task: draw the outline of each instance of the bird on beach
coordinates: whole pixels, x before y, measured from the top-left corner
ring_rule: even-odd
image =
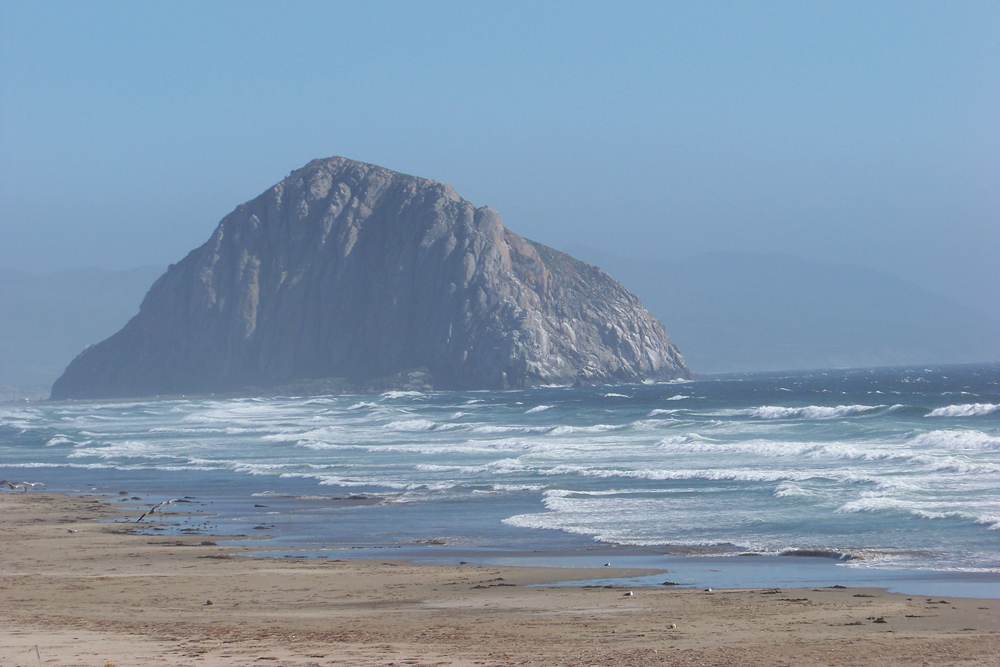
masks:
[[[142,515],[135,521],[137,523],[144,519],[147,516],[154,513],[157,509],[163,506],[171,504],[180,500],[180,499],[176,498],[161,502],[153,506]]]

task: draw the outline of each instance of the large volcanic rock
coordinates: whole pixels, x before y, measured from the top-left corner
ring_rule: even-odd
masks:
[[[52,398],[104,398],[229,391],[278,386],[306,378],[346,378],[348,388],[384,387],[395,378],[412,381],[414,368],[423,385],[438,388],[515,388],[541,384],[603,383],[690,377],[685,362],[659,323],[628,290],[598,268],[507,231],[496,212],[464,200],[448,185],[341,158],[315,160],[222,219],[209,241],[172,267],[152,285],[137,314],[119,333],[79,354],[53,386]]]

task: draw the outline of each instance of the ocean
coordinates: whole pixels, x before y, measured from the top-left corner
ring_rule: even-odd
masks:
[[[915,593],[1000,596],[1000,364],[725,375],[687,382],[480,392],[385,393],[381,395],[268,398],[203,398],[122,402],[37,402],[0,405],[0,478],[44,483],[48,491],[99,494],[124,507],[140,509],[171,498],[179,499],[160,516],[165,525],[134,524],[152,534],[242,535],[238,543],[263,547],[269,556],[390,556],[433,562],[642,565],[668,570],[681,585],[820,585],[840,582],[879,585]]]

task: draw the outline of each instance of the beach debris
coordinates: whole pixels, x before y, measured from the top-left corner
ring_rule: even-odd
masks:
[[[665,581],[660,584],[663,586],[676,586],[680,585],[676,582],[670,581]]]
[[[141,521],[147,516],[152,514],[157,511],[160,507],[172,504],[172,503],[180,501],[176,498],[165,501],[159,503],[153,506],[139,517],[136,521],[136,523]]]
[[[667,626],[668,628],[669,629],[676,629],[677,627],[676,623],[671,623]]]
[[[211,606],[214,604],[211,599],[208,599],[204,604],[204,606]]]
[[[887,622],[885,618],[880,616],[873,619],[873,623],[878,623],[883,624]]]

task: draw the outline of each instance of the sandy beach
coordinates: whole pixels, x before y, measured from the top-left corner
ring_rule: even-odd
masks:
[[[707,591],[669,588],[623,589],[530,585],[603,576],[637,576],[640,571],[492,567],[415,565],[404,561],[261,559],[232,556],[244,550],[201,535],[181,538],[128,534],[128,524],[97,521],[133,515],[94,498],[32,492],[0,494],[0,665],[514,665],[1000,665],[1000,600],[900,596],[873,589],[751,589]]]

